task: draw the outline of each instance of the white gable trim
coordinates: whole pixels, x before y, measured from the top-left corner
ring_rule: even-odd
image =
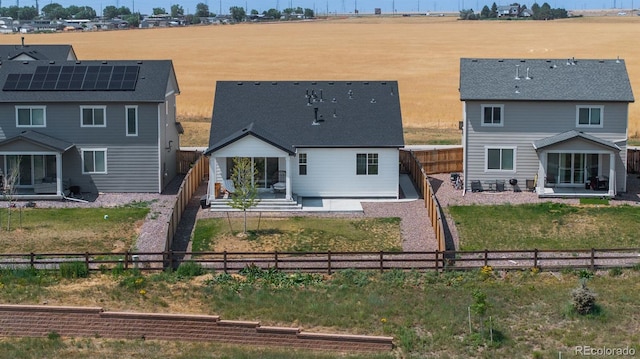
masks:
[[[212,153],[211,152],[211,157],[284,157],[289,155],[288,153],[260,139],[251,135],[248,135],[244,137]]]

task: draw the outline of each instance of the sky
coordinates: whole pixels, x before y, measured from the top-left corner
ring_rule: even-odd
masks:
[[[235,6],[243,7],[248,11],[255,9],[261,13],[271,8],[282,10],[289,7],[297,7],[314,9],[317,15],[332,14],[352,14],[357,7],[360,13],[373,13],[375,8],[380,8],[383,14],[391,14],[395,6],[396,13],[413,12],[448,12],[471,8],[479,11],[486,5],[490,7],[494,1],[499,5],[507,5],[518,0],[374,0],[48,0],[39,0],[39,7],[55,2],[67,7],[71,5],[84,6],[90,6],[100,14],[103,8],[110,5],[127,7],[133,11],[138,11],[144,14],[151,13],[153,8],[158,7],[165,8],[168,12],[172,4],[180,4],[187,14],[195,12],[196,4],[202,2],[208,5],[210,12],[228,14],[230,7]],[[536,0],[540,6],[546,1],[552,8],[563,8],[567,10],[604,9],[629,9],[634,6],[633,0]],[[36,0],[19,0],[19,6],[35,6]],[[530,8],[534,1],[521,1]],[[13,2],[5,0],[2,6],[8,6]],[[637,5],[640,6],[640,0],[635,0]]]

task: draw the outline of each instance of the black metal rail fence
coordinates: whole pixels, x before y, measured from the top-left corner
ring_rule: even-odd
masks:
[[[91,271],[106,270],[118,267],[123,269],[158,270],[165,268],[173,268],[180,258],[188,258],[208,269],[228,273],[237,272],[248,266],[254,266],[265,269],[273,268],[287,272],[307,272],[332,274],[336,271],[349,269],[385,271],[392,270],[423,270],[427,271],[470,270],[490,266],[495,270],[522,270],[536,268],[543,270],[580,269],[594,270],[612,268],[640,267],[640,248],[620,249],[530,250],[397,252],[265,252],[261,253],[245,252],[183,252],[169,251],[153,253],[130,252],[118,253],[52,253],[0,254],[0,268],[31,268],[57,270],[62,263],[81,262]]]

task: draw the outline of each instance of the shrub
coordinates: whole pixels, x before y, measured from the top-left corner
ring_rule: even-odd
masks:
[[[204,273],[204,269],[199,263],[191,261],[187,261],[180,264],[176,271],[176,275],[185,278],[189,278],[201,275]]]
[[[622,269],[618,267],[616,267],[609,270],[609,275],[613,277],[618,276],[620,276],[622,273]]]
[[[582,282],[580,286],[572,291],[572,303],[573,307],[578,314],[584,315],[592,313],[595,307],[595,298],[596,296],[594,292],[587,288],[586,283]]]
[[[68,262],[60,263],[59,269],[60,271],[60,275],[64,278],[70,279],[73,278],[86,278],[89,274],[89,270],[85,264],[85,263],[78,261]]]

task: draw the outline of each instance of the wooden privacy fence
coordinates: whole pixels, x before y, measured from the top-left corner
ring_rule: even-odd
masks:
[[[190,200],[204,178],[208,175],[209,167],[209,163],[207,158],[203,156],[198,152],[200,155],[195,162],[191,164],[189,169],[179,189],[168,220],[167,226],[165,250],[169,250],[171,248],[176,231],[185,209]]]
[[[424,199],[431,225],[434,231],[438,245],[438,250],[442,251],[446,250],[444,223],[443,220],[443,213],[435,194],[435,193],[422,164],[415,155],[413,151],[403,151],[400,151],[400,161],[403,166],[409,173]]]
[[[262,253],[244,252],[187,252],[167,251],[159,253],[128,252],[122,253],[98,253],[0,254],[0,268],[15,268],[58,269],[62,263],[81,262],[91,271],[113,268],[118,265],[125,269],[136,268],[143,270],[160,270],[164,267],[172,268],[181,258],[188,256],[192,258],[191,262],[198,263],[206,268],[227,273],[239,271],[249,266],[254,266],[264,269],[274,268],[286,272],[306,272],[331,274],[336,271],[349,269],[385,271],[392,270],[471,270],[490,265],[493,269],[514,270],[537,268],[546,270],[575,269],[583,268],[591,270],[640,266],[640,248],[618,249],[537,250],[461,251],[401,252],[267,252]]]
[[[183,174],[187,174],[195,162],[202,156],[202,152],[193,150],[194,151],[187,151],[181,150],[177,152],[177,159],[178,173]]]
[[[636,148],[630,149],[632,148],[628,148],[627,151],[627,172],[630,173],[640,173],[640,149]]]
[[[409,151],[403,150],[400,152],[410,152],[421,165],[424,171],[427,175],[438,173],[463,172],[463,147],[455,147],[453,148],[426,150],[413,150]]]

